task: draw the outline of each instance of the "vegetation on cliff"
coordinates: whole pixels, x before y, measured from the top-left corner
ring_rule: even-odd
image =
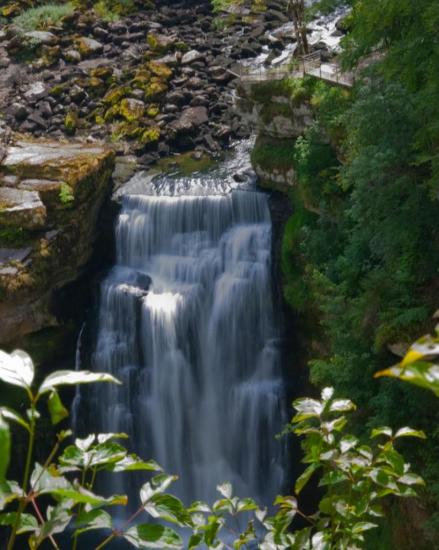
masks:
[[[438,123],[439,117],[437,97],[439,78],[433,67],[439,62],[434,26],[439,21],[439,5],[430,0],[418,3],[389,0],[382,2],[352,0],[351,31],[344,40],[342,60],[346,67],[357,68],[359,78],[349,98],[343,91],[318,83],[308,99],[314,108],[315,122],[295,144],[294,161],[298,182],[292,196],[295,212],[286,227],[283,250],[286,297],[293,307],[313,316],[321,324],[320,356],[311,362],[311,378],[318,385],[334,385],[336,390],[352,397],[363,411],[358,417],[358,432],[364,433],[368,427],[381,423],[395,426],[415,417],[419,427],[426,429],[437,424],[439,419],[437,403],[414,388],[374,380],[371,374],[393,359],[390,351],[401,351],[413,337],[431,326],[431,317],[437,308],[438,268],[439,264],[437,183],[439,174]],[[438,437],[434,432],[426,446],[409,448],[409,456],[422,467],[428,481],[423,503],[431,512],[439,508],[437,451]],[[428,537],[437,541],[438,516],[436,511],[424,526]],[[329,143],[335,155],[329,153]]]

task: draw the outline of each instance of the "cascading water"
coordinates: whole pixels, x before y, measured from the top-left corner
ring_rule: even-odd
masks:
[[[175,491],[187,503],[195,499],[211,501],[217,497],[215,486],[225,480],[232,481],[237,494],[256,498],[268,505],[281,488],[283,479],[282,442],[275,439],[285,420],[279,346],[279,333],[273,306],[270,262],[271,250],[271,225],[266,195],[253,189],[224,191],[224,173],[216,177],[172,179],[160,178],[153,188],[142,175],[135,178],[136,194],[124,195],[116,229],[117,263],[102,284],[97,339],[92,357],[92,369],[111,372],[123,382],[123,386],[99,385],[89,397],[90,421],[101,431],[124,431],[130,434],[135,451],[144,458],[154,457],[168,472],[181,476]]]

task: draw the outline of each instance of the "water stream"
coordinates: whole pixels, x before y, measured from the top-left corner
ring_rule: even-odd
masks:
[[[280,356],[280,333],[272,295],[271,264],[271,223],[266,194],[256,191],[251,180],[239,185],[231,178],[238,165],[242,168],[246,153],[238,150],[231,159],[209,174],[190,177],[160,177],[153,180],[139,173],[128,186],[116,227],[117,263],[101,284],[97,334],[91,360],[93,370],[111,372],[123,382],[123,386],[98,385],[87,398],[88,417],[81,420],[96,430],[129,433],[134,450],[144,458],[154,457],[168,472],[180,475],[175,492],[187,503],[194,499],[215,500],[217,483],[227,480],[232,482],[238,495],[254,497],[268,505],[282,488],[284,477],[283,443],[275,438],[286,419]],[[80,399],[76,399],[76,409],[81,412]],[[130,490],[120,485],[112,490]]]

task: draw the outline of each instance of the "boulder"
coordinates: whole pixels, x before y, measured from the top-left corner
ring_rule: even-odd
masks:
[[[19,190],[14,188],[0,187],[0,225],[20,227],[26,229],[35,229],[44,226],[46,219],[46,209],[40,199],[38,193],[24,190]]]
[[[190,107],[185,109],[177,121],[172,124],[172,129],[178,133],[187,133],[191,132],[195,129],[204,124],[208,122],[209,118],[207,108],[203,106],[198,106],[196,107]]]
[[[195,62],[204,58],[204,54],[196,50],[191,50],[189,51],[183,55],[181,61],[182,65],[189,65]]]
[[[76,41],[77,50],[78,50],[82,57],[89,57],[93,55],[102,53],[103,49],[103,45],[98,41],[92,38],[86,37],[79,37]]]

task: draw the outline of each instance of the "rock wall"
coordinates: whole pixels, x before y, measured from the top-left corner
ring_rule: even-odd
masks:
[[[295,141],[310,127],[313,121],[313,115],[311,106],[305,93],[297,93],[289,81],[270,81],[266,82],[243,82],[238,89],[238,97],[236,106],[246,124],[256,132],[257,136],[252,155],[252,164],[260,180],[260,186],[285,192],[293,187],[296,181],[296,177],[293,160],[293,149]]]
[[[52,305],[54,292],[79,278],[92,255],[97,236],[97,221],[101,205],[111,188],[111,176],[114,165],[114,152],[105,146],[42,141],[17,141],[5,148],[0,166],[0,343],[19,343],[24,336],[50,326],[56,326],[59,321]]]

